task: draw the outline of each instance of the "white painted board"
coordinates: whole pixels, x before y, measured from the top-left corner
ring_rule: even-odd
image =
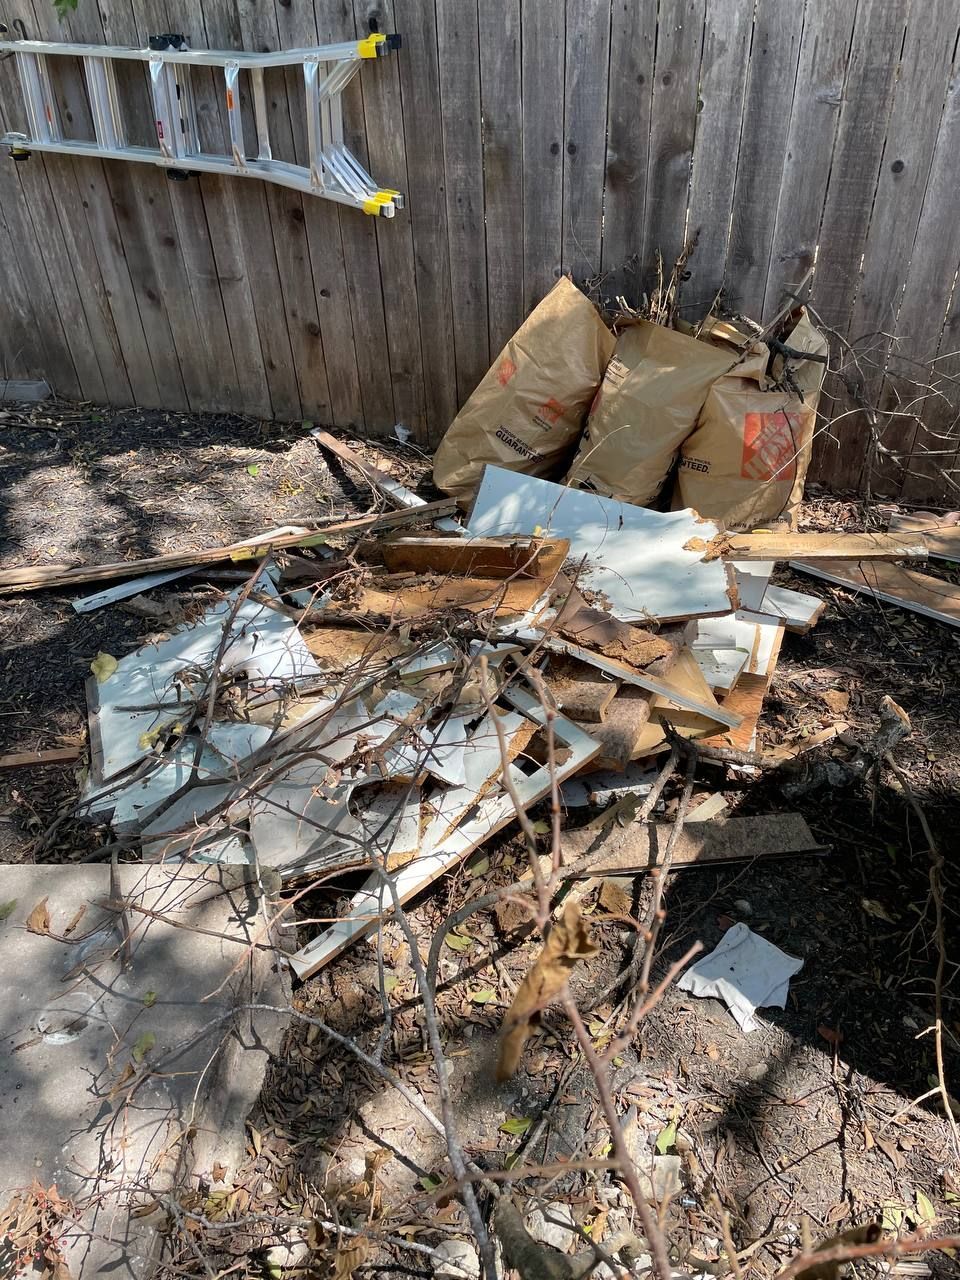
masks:
[[[472,536],[543,534],[570,540],[569,563],[586,562],[577,580],[581,588],[598,593],[615,617],[630,623],[653,619],[665,621],[731,612],[732,600],[727,568],[721,558],[705,562],[701,551],[684,549],[693,538],[708,541],[720,532],[715,524],[701,519],[690,510],[662,513],[487,465],[467,528]]]

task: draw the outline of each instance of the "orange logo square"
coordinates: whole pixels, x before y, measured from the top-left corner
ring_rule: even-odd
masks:
[[[758,481],[784,480],[791,481],[795,478],[797,457],[800,446],[803,418],[801,414],[779,411],[771,413],[748,413],[744,415],[743,453],[741,474],[743,478]]]
[[[565,406],[555,398],[551,398],[540,407],[539,413],[553,425],[562,417],[565,411]]]

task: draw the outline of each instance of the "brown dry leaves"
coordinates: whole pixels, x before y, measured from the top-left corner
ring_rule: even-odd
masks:
[[[47,935],[50,931],[50,914],[47,904],[48,900],[45,896],[32,910],[26,920],[26,929],[36,934]]]
[[[497,1081],[504,1081],[514,1074],[520,1062],[524,1045],[536,1017],[565,987],[573,969],[579,961],[595,956],[599,949],[590,939],[588,927],[582,919],[579,905],[573,901],[567,905],[561,918],[551,929],[535,962],[522,981],[503,1022],[496,1074]]]

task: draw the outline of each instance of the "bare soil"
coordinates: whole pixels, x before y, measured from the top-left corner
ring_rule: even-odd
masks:
[[[745,1036],[722,1005],[671,989],[617,1066],[613,1092],[629,1139],[648,1166],[664,1130],[681,1161],[681,1189],[668,1210],[668,1232],[690,1273],[721,1271],[720,1210],[727,1212],[738,1248],[760,1241],[751,1256],[754,1275],[768,1274],[799,1246],[805,1216],[815,1240],[877,1215],[892,1224],[956,1227],[960,1162],[937,1098],[929,1096],[936,1073],[931,1020],[936,953],[926,840],[897,780],[885,769],[871,789],[815,790],[787,801],[781,787],[804,776],[813,753],[795,767],[754,777],[701,766],[701,791],[721,789],[737,814],[799,809],[829,854],[673,874],[659,974],[697,938],[709,949],[739,919],[803,961],[784,1011],[764,1010],[760,1030]],[[242,419],[48,407],[0,418],[4,565],[115,559],[231,540],[283,523],[303,523],[371,505],[370,494],[325,460],[303,428],[277,428]],[[432,1244],[464,1230],[458,1202],[438,1195],[443,1147],[419,1115],[323,1031],[298,1021],[252,1119],[248,1164],[228,1177],[257,1210],[361,1225],[376,1196],[379,1232]],[[520,1187],[571,1206],[575,1220],[602,1240],[630,1223],[629,1196],[608,1172],[587,1167],[610,1150],[597,1098],[560,1011],[548,1010],[515,1079],[498,1087],[492,1073],[498,1024],[537,948],[531,938],[505,932],[493,914],[479,914],[442,956],[440,1007],[461,1136],[468,1153],[482,1166],[502,1169],[509,1156],[546,1170]],[[779,580],[828,600],[826,614],[809,636],[787,636],[763,719],[764,744],[798,740],[843,719],[853,735],[873,732],[881,697],[892,696],[910,715],[914,730],[896,754],[945,857],[948,964],[943,997],[947,1077],[959,1088],[955,835],[960,819],[960,632],[816,581],[782,573]],[[96,652],[127,653],[156,625],[117,606],[78,616],[64,593],[0,599],[0,752],[85,743],[84,681]],[[375,1053],[436,1112],[438,1093],[407,945],[392,924],[377,945],[362,943],[295,992],[295,1008]],[[38,836],[76,796],[83,760],[75,767],[0,775],[0,862],[33,858]],[[440,921],[471,897],[515,878],[526,855],[516,831],[508,831],[424,897],[409,916],[424,953]],[[588,913],[601,953],[578,973],[576,994],[585,1008],[620,966],[632,935],[622,919],[591,899]],[[863,528],[868,515],[857,503],[825,498],[807,504],[808,527]],[[43,856],[62,861],[95,854],[104,832],[68,821]],[[257,1275],[258,1233],[239,1228],[215,1236],[223,1264]],[[379,465],[414,485],[426,469],[415,451],[390,444],[370,453]],[[297,904],[301,921],[330,915],[355,880],[310,892]],[[589,1029],[601,1044],[613,1025],[615,1004],[602,1001],[588,1013]],[[385,1144],[395,1152],[370,1185],[367,1156]],[[932,1254],[926,1262],[934,1276],[959,1275],[956,1259]],[[174,602],[198,586],[188,580],[150,594]],[[187,1248],[177,1274],[203,1273]],[[391,1012],[386,1024],[379,992],[381,961]],[[407,1254],[402,1269],[424,1271],[430,1262]],[[953,568],[931,564],[930,571],[954,579]],[[846,754],[842,742],[819,750]]]

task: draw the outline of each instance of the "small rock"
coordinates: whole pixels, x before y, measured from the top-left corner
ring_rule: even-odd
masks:
[[[537,1208],[526,1217],[525,1224],[530,1234],[535,1240],[552,1246],[563,1252],[569,1252],[578,1235],[572,1210],[569,1205],[559,1202],[553,1202],[547,1206],[545,1212]],[[570,1225],[558,1225],[564,1223]]]
[[[301,1271],[305,1273],[309,1263],[311,1251],[306,1241],[295,1237],[288,1238],[269,1248],[264,1255],[265,1269],[267,1273],[295,1273]]]
[[[435,1276],[446,1277],[452,1280],[464,1280],[463,1272],[472,1277],[480,1277],[480,1262],[478,1253],[468,1241],[450,1237],[436,1246],[433,1259]]]
[[[752,905],[748,899],[740,898],[733,901],[733,908],[740,916],[750,917],[753,913]]]
[[[758,1062],[749,1065],[745,1068],[743,1074],[750,1081],[757,1082],[765,1078],[769,1071],[769,1063],[765,1062]]]

